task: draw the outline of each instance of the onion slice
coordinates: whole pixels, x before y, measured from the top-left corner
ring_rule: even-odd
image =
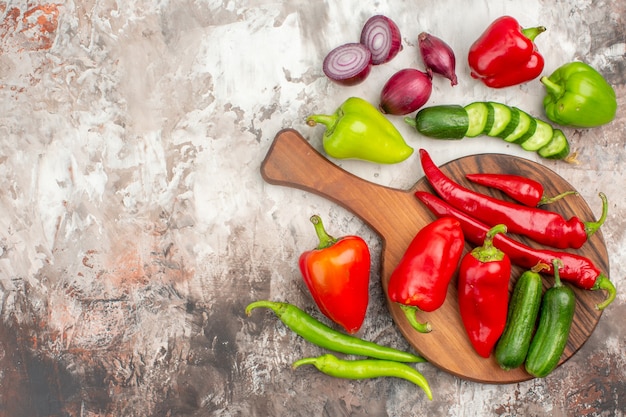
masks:
[[[382,89],[379,108],[382,113],[393,115],[406,115],[422,107],[429,100],[432,90],[432,81],[430,76],[424,72],[411,68],[406,68],[395,73],[386,83]]]
[[[402,50],[401,35],[398,26],[388,17],[381,15],[375,15],[367,20],[362,29],[360,38],[360,42],[368,48],[372,54],[372,64],[377,65],[385,63],[389,61],[393,58]]]
[[[359,43],[349,43],[340,46],[330,51],[325,58],[323,62],[323,71],[328,78],[341,85],[348,86],[356,85],[361,82],[369,75],[372,64],[372,55],[369,49]]]

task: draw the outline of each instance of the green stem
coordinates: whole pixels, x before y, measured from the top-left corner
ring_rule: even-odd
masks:
[[[566,196],[571,195],[578,195],[578,191],[570,190],[572,191],[567,191],[552,197],[542,197],[537,206],[545,205],[550,204],[563,198]]]
[[[410,126],[417,129],[417,122],[415,118],[413,117],[405,117],[404,119],[405,123],[406,123]]]
[[[616,297],[616,289],[613,283],[609,279],[608,277],[601,273],[597,278],[592,290],[603,290],[607,291],[608,295],[607,299],[601,303],[596,305],[597,310],[602,310],[612,303]]]
[[[588,237],[592,236],[603,224],[607,218],[608,210],[608,203],[606,195],[600,191],[599,196],[602,201],[602,213],[600,219],[594,222],[585,222],[585,230]]]
[[[317,215],[313,215],[310,219],[311,223],[314,225],[317,236],[319,240],[319,244],[316,248],[319,250],[327,248],[331,246],[337,242],[337,239],[336,239],[327,233],[323,225],[321,217]]]
[[[542,26],[536,26],[538,27],[524,28],[521,30],[522,34],[532,41],[540,34],[546,31],[546,27]]]
[[[506,225],[502,224],[498,224],[493,227],[488,231],[486,235],[482,246],[474,248],[471,253],[475,258],[481,262],[499,261],[503,259],[504,253],[493,245],[493,240],[496,234],[501,233],[506,233],[507,229]]]
[[[541,83],[545,86],[547,91],[552,95],[555,97],[561,97],[564,93],[564,87],[559,84],[552,81],[546,76],[542,76],[540,79]]]
[[[554,273],[553,271],[555,282],[553,286],[555,288],[562,287],[563,285],[560,278],[559,268],[563,265],[562,264],[561,260],[557,258],[552,261],[553,265]]]
[[[432,328],[429,322],[423,323],[419,322],[416,317],[416,313],[418,310],[418,308],[414,306],[399,304],[407,319],[412,327],[416,330],[421,333],[429,333],[432,329]]]

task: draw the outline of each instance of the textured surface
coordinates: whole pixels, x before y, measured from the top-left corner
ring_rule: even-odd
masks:
[[[625,3],[621,1],[444,1],[332,2],[87,0],[55,3],[0,2],[0,261],[0,416],[298,416],[485,415],[622,416],[626,407],[625,329],[626,298],[622,292],[604,314],[590,339],[569,361],[546,379],[506,385],[477,384],[459,379],[428,365],[419,365],[435,392],[431,403],[412,384],[393,379],[350,381],[329,378],[308,367],[291,370],[292,361],[321,351],[291,333],[273,316],[257,310],[249,319],[242,312],[249,301],[264,298],[291,302],[320,317],[297,271],[297,256],[317,243],[308,217],[320,213],[332,235],[359,234],[371,245],[374,272],[379,270],[380,238],[355,216],[329,201],[300,190],[270,185],[262,180],[258,168],[276,132],[287,127],[299,130],[320,150],[322,128],[307,128],[303,118],[313,112],[329,112],[353,94],[375,102],[386,79],[402,67],[423,67],[417,53],[416,36],[425,30],[446,40],[457,53],[458,87],[436,77],[429,104],[500,100],[540,116],[543,90],[538,81],[502,90],[489,90],[470,78],[464,57],[470,44],[494,18],[506,13],[515,16],[523,26],[544,25],[549,29],[535,42],[546,57],[546,74],[570,60],[583,60],[601,71],[618,92],[617,120],[598,129],[564,130],[579,153],[580,165],[545,161],[499,140],[482,137],[452,143],[425,139],[394,119],[411,146],[427,148],[437,162],[486,151],[517,155],[543,163],[576,187],[598,216],[597,192],[606,192],[611,206],[603,233],[609,254],[611,277],[620,291],[626,280],[626,204],[624,162],[626,158]],[[363,22],[377,12],[393,18],[402,30],[404,49],[392,62],[375,68],[364,83],[347,89],[329,83],[321,71],[322,58],[334,46],[357,40]],[[409,349],[387,311],[377,275],[372,275],[370,310],[359,336],[404,349]],[[399,165],[381,166],[355,161],[334,161],[357,176],[399,189],[414,184],[422,175],[416,155]]]

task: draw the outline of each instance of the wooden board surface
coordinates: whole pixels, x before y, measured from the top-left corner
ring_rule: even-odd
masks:
[[[432,191],[424,177],[408,190],[393,189],[366,181],[340,168],[318,152],[297,131],[288,129],[278,133],[261,166],[261,174],[268,183],[302,189],[329,199],[352,212],[360,218],[380,236],[383,244],[380,276],[385,294],[389,277],[416,233],[435,218],[413,195],[416,190]],[[509,371],[501,370],[492,357],[485,359],[475,353],[464,330],[458,310],[456,276],[449,287],[445,304],[435,312],[418,313],[418,320],[430,322],[434,330],[427,334],[418,333],[410,326],[398,305],[387,300],[392,317],[409,343],[432,364],[464,379],[488,383],[509,383],[527,380],[533,378],[521,368]],[[463,178],[469,172],[498,172],[524,175],[535,179],[544,184],[547,196],[575,188],[547,167],[525,159],[501,154],[483,154],[461,158],[440,166],[443,172],[468,188],[502,197],[498,192],[471,183]],[[574,288],[577,299],[574,321],[566,349],[561,359],[561,364],[570,357],[587,341],[602,315],[594,306],[606,297],[602,291],[587,291]],[[590,258],[601,271],[609,275],[608,256],[602,234],[598,231],[580,250],[572,251]],[[595,219],[593,212],[581,196],[570,196],[548,207],[567,217],[577,216],[586,221]],[[513,267],[510,289],[523,271],[520,267]],[[509,235],[531,246],[540,246],[519,236]],[[550,286],[554,280],[544,276],[544,288]],[[472,248],[466,244],[466,251]]]

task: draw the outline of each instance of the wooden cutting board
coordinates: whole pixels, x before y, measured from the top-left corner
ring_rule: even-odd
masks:
[[[432,191],[425,178],[421,178],[414,186],[407,190],[400,190],[379,185],[360,178],[342,169],[314,149],[297,131],[288,129],[278,132],[261,166],[261,175],[268,183],[302,189],[329,199],[354,213],[382,238],[382,256],[380,278],[386,295],[388,279],[416,233],[435,218],[413,195],[416,190]],[[411,327],[398,305],[387,300],[389,309],[402,334],[415,349],[434,365],[461,378],[484,383],[513,383],[533,378],[521,368],[504,372],[492,357],[485,359],[475,353],[467,337],[460,318],[457,300],[456,276],[449,287],[445,304],[435,312],[418,312],[418,320],[431,322],[433,331],[423,335]],[[544,166],[522,158],[498,154],[483,154],[461,158],[440,166],[443,172],[466,187],[501,197],[499,193],[471,183],[464,178],[465,173],[480,172],[497,172],[524,175],[535,179],[544,184],[546,195],[554,195],[574,188],[558,175]],[[594,306],[605,298],[603,291],[587,291],[574,288],[577,300],[574,320],[567,346],[560,363],[570,358],[591,335],[602,315]],[[577,216],[586,221],[595,220],[595,216],[583,198],[574,194],[548,207],[567,217]],[[597,232],[581,249],[574,251],[591,259],[604,274],[609,274],[608,254],[601,232]],[[523,271],[520,267],[513,267],[510,289]],[[521,236],[509,235],[531,246],[539,246]],[[552,277],[544,277],[544,287],[552,286]],[[415,173],[422,172],[420,166],[415,166]],[[466,244],[466,251],[472,248]]]

